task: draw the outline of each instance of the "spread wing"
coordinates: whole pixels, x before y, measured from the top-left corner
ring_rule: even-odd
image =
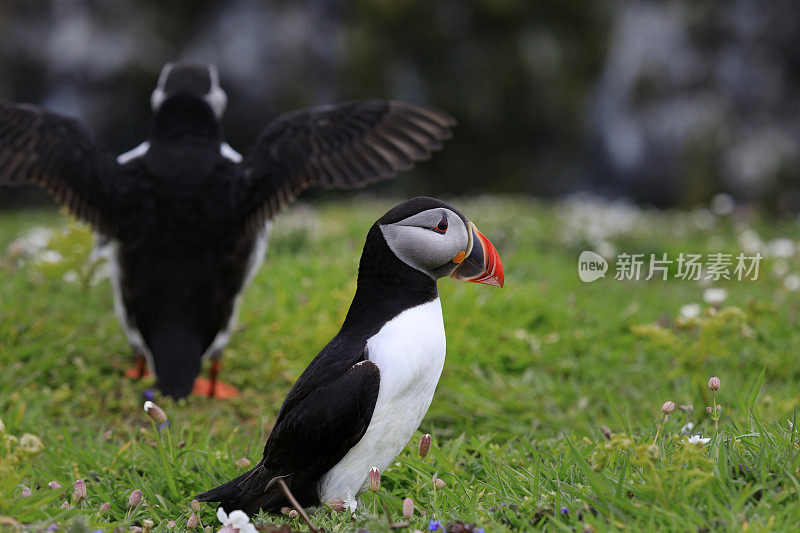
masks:
[[[110,226],[107,214],[110,210],[113,177],[118,167],[112,155],[103,150],[92,134],[76,121],[34,106],[14,103],[0,100],[0,185],[35,184],[45,189],[60,203],[67,207],[71,213],[104,232],[109,232]]]
[[[394,175],[399,171],[411,168],[414,162],[426,159],[450,137],[455,120],[444,112],[416,105],[394,101],[367,101],[312,108],[281,115],[265,128],[242,162],[238,193],[246,231],[258,232],[266,222],[307,187],[345,188],[358,187]]]

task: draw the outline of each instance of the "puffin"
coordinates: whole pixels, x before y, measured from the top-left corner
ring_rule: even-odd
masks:
[[[440,110],[398,101],[370,100],[315,107],[282,114],[270,122],[243,156],[224,141],[221,123],[228,100],[214,64],[168,63],[163,68],[151,97],[152,118],[147,140],[115,158],[81,122],[35,106],[0,100],[0,185],[35,184],[45,189],[75,217],[90,224],[98,237],[96,252],[109,258],[115,313],[137,357],[137,377],[151,371],[161,392],[178,400],[193,392],[221,396],[217,380],[221,355],[233,331],[242,292],[255,275],[265,256],[272,219],[304,189],[312,187],[345,189],[359,187],[396,174],[429,157],[450,135],[455,119]],[[205,360],[210,358],[209,379],[196,379]],[[229,386],[225,393],[236,394]]]
[[[385,472],[414,434],[430,406],[445,361],[446,339],[436,281],[443,277],[503,287],[504,271],[495,247],[464,214],[453,207],[435,198],[417,197],[395,206],[375,222],[368,232],[359,265],[355,295],[339,332],[315,357],[294,384],[281,406],[260,460],[253,469],[220,486],[196,496],[199,501],[218,502],[225,511],[275,512],[290,504],[276,481],[282,480],[302,507],[313,507],[334,502],[352,504],[367,487],[372,467]]]

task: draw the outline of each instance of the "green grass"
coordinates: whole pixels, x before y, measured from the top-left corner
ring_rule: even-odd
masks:
[[[721,282],[729,296],[719,310],[703,304],[703,284],[683,280],[624,282],[608,277],[587,285],[578,280],[576,266],[580,251],[604,245],[626,253],[739,253],[743,231],[754,230],[765,242],[779,237],[797,238],[797,220],[766,220],[751,211],[720,219],[699,213],[642,211],[609,204],[541,203],[532,200],[490,197],[452,201],[496,244],[506,271],[505,289],[442,280],[439,284],[448,339],[447,361],[434,401],[420,431],[434,434],[432,452],[422,460],[416,453],[416,437],[384,476],[378,502],[368,493],[354,523],[343,514],[314,514],[314,523],[333,531],[389,531],[382,503],[398,523],[402,498],[411,497],[417,505],[411,529],[427,530],[429,520],[473,522],[487,531],[526,530],[539,525],[551,530],[797,530],[800,450],[794,430],[789,429],[798,397],[798,293],[786,288],[785,275],[800,270],[798,256],[763,259],[759,281]],[[234,462],[244,456],[255,462],[283,398],[302,369],[338,330],[355,288],[355,273],[366,230],[394,202],[358,197],[334,204],[296,205],[277,219],[266,263],[244,297],[238,328],[225,355],[223,377],[243,393],[229,402],[194,397],[177,403],[156,398],[172,421],[168,431],[156,431],[142,409],[142,392],[153,383],[131,381],[120,374],[132,362],[127,342],[112,313],[112,296],[107,280],[93,284],[86,259],[92,242],[88,230],[48,210],[0,213],[0,251],[36,225],[60,228],[50,245],[63,254],[63,262],[48,265],[4,255],[0,263],[0,416],[7,432],[0,450],[0,515],[37,529],[54,522],[98,528],[139,525],[148,518],[162,531],[170,519],[182,527],[189,516],[191,496],[241,472]],[[706,384],[712,374],[723,380],[716,399],[723,409],[718,433],[704,408],[713,402]],[[688,420],[713,441],[705,446],[689,445],[679,431]],[[653,447],[663,401],[695,406],[693,412],[677,409],[668,419]],[[21,453],[9,435],[37,435],[45,448]],[[88,499],[61,510],[78,478],[87,480]],[[682,304],[702,303],[701,315],[688,321],[677,317]],[[138,487],[149,505],[128,511],[128,494]],[[300,520],[263,516],[259,520],[305,529]],[[218,527],[212,507],[203,507],[202,524]],[[447,482],[443,489],[433,490],[434,473]],[[104,500],[112,504],[109,513],[97,514]],[[65,488],[48,490],[49,481],[57,481]],[[31,496],[23,498],[21,485],[31,489]]]

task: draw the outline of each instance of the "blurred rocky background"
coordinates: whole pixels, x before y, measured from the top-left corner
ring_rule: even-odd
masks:
[[[137,145],[147,134],[150,94],[163,63],[179,59],[217,63],[230,102],[224,124],[229,143],[242,152],[274,115],[293,108],[353,99],[394,98],[426,103],[449,111],[460,120],[455,136],[444,151],[403,179],[374,186],[375,193],[440,194],[520,193],[550,196],[586,191],[661,206],[691,207],[723,192],[776,213],[800,211],[800,45],[800,10],[792,0],[683,0],[587,2],[583,0],[277,0],[100,2],[83,0],[46,2],[0,0],[0,98],[35,103],[83,119],[115,153]],[[5,207],[47,202],[37,190],[0,188],[0,204]]]

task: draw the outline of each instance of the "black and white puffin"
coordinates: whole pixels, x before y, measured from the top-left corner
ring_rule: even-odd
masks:
[[[306,187],[346,188],[359,187],[411,167],[414,162],[428,158],[450,135],[454,120],[441,111],[396,101],[368,101],[318,107],[282,114],[270,123],[243,157],[223,141],[220,122],[228,102],[213,65],[166,64],[151,98],[153,117],[147,141],[115,158],[79,122],[30,105],[0,101],[0,184],[34,183],[44,188],[77,217],[91,224],[112,264],[112,282],[117,316],[139,358],[140,375],[144,373],[145,361],[155,373],[160,391],[177,399],[191,393],[203,359],[211,358],[210,383],[203,380],[207,392],[214,395],[219,356],[229,340],[241,293],[264,259],[271,219]]]
[[[322,502],[354,501],[367,487],[370,468],[385,471],[411,438],[428,410],[444,364],[446,345],[441,306],[436,281],[443,276],[498,286],[504,285],[503,267],[495,248],[460,211],[434,198],[420,197],[405,202],[389,210],[369,230],[359,265],[356,292],[340,331],[311,362],[286,396],[259,462],[251,471],[196,497],[202,501],[219,502],[228,512],[239,509],[251,515],[261,509],[272,513],[289,504],[277,484],[269,482],[281,477],[302,506],[315,506]]]

